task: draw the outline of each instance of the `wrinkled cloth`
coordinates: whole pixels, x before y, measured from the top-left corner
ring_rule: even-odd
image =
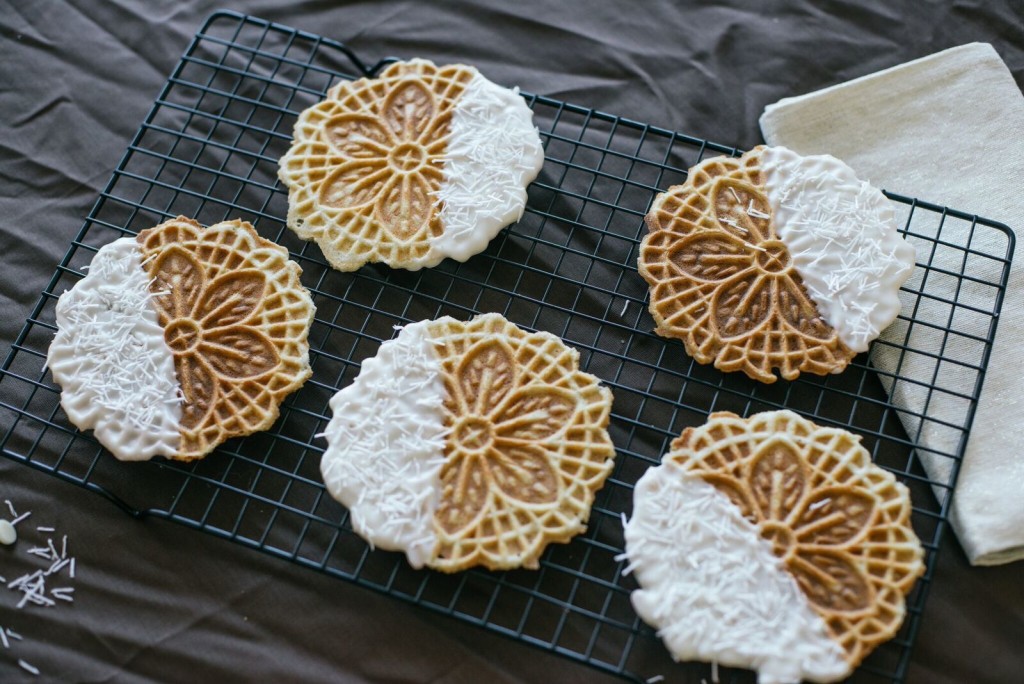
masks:
[[[1019,83],[1024,83],[1024,49],[1018,0],[905,3],[903,10],[884,0],[848,4],[677,1],[554,3],[531,0],[463,3],[394,1],[156,0],[147,2],[76,0],[0,0],[0,239],[3,249],[0,277],[0,352],[5,354],[182,53],[208,15],[222,5],[346,42],[370,63],[388,55],[474,64],[493,81],[746,149],[760,142],[756,119],[766,104],[974,40],[993,41]],[[74,605],[13,610],[16,593],[0,589],[0,623],[26,637],[11,650],[0,649],[0,681],[249,681],[465,683],[618,681],[594,670],[200,532],[157,520],[133,520],[95,495],[0,457],[0,497],[34,514],[20,530],[31,543],[35,525],[50,525],[67,534],[78,564]],[[907,681],[945,684],[1016,681],[1023,668],[1024,590],[1011,568],[970,568],[952,537],[942,547]],[[0,575],[11,579],[31,567],[22,546],[0,549]],[[645,679],[669,671],[666,655],[637,669]],[[35,679],[15,665],[20,657],[42,669],[43,677]],[[685,682],[711,679],[705,667]]]
[[[766,141],[806,154],[830,153],[849,163],[861,178],[881,187],[1001,221],[1016,231],[1019,247],[1024,231],[1024,96],[992,45],[976,43],[951,49],[853,81],[769,105],[759,121]],[[970,561],[978,566],[1005,563],[1024,558],[1024,419],[1020,372],[1024,356],[1018,342],[1024,335],[1024,262],[1018,255],[1011,268],[996,340],[950,510],[951,523]],[[919,455],[932,481],[949,483],[954,461],[938,454],[956,452],[961,435],[938,421],[961,426],[966,420],[966,404],[948,393],[930,393],[926,386],[941,372],[945,386],[968,389],[974,382],[973,370],[953,364],[943,364],[923,355],[904,356],[897,346],[875,345],[871,360],[886,373],[879,376],[898,406],[912,411],[900,414],[909,435],[921,434]],[[948,280],[948,291],[934,290],[934,294],[965,303],[984,301],[989,288],[966,280],[960,287]],[[943,343],[943,332],[918,325],[910,331],[909,345],[917,349],[939,349]],[[970,242],[973,249],[1000,256],[1006,249],[1006,238],[994,232],[981,232]],[[923,320],[942,320],[948,307],[935,299],[923,299],[916,315]],[[931,265],[954,272],[961,270],[962,254],[939,250]],[[958,321],[958,331],[983,338],[988,335],[988,322]],[[906,337],[906,327],[895,324],[881,336],[896,342]],[[893,372],[921,383],[893,382]],[[912,294],[903,293],[905,311],[914,305]],[[954,342],[947,346],[947,356],[955,356]],[[938,488],[935,494],[944,499],[948,490]],[[930,420],[923,422],[915,416],[926,412]],[[942,237],[955,240],[948,229]]]

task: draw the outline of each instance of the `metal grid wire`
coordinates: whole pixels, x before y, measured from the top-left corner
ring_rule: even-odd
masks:
[[[921,411],[900,411],[889,400],[866,354],[839,375],[765,385],[691,362],[679,343],[654,336],[646,304],[647,288],[635,268],[643,216],[656,192],[685,179],[685,169],[710,155],[738,150],[552,99],[526,95],[547,150],[545,168],[530,189],[526,215],[470,261],[412,273],[371,265],[349,274],[331,270],[319,250],[284,229],[288,197],[276,179],[277,158],[287,149],[297,112],[319,100],[336,80],[374,74],[387,60],[369,67],[340,43],[243,15],[223,12],[213,15],[187,49],[13,346],[0,372],[4,455],[103,494],[132,514],[163,517],[447,614],[638,681],[659,673],[686,682],[710,677],[706,664],[677,665],[631,608],[628,597],[635,584],[615,558],[623,548],[620,515],[631,511],[632,485],[685,427],[702,423],[711,411],[732,410],[742,415],[786,406],[824,425],[848,427],[863,437],[867,450],[912,489],[915,528],[927,548],[928,573],[908,598],[908,618],[896,638],[872,654],[853,677],[857,681],[903,681],[917,632],[957,473],[987,362],[1012,252],[1012,233],[998,224],[898,196],[906,236],[915,244],[920,264],[905,290],[916,302],[900,318],[903,340],[874,343],[900,348],[900,365],[887,381],[926,390]],[[582,368],[600,377],[616,394],[610,431],[618,451],[614,473],[597,497],[587,533],[569,543],[548,548],[537,571],[469,571],[453,576],[411,569],[400,554],[370,551],[349,526],[346,510],[326,495],[318,471],[330,396],[348,383],[398,324],[446,315],[462,319],[496,310],[524,328],[553,332],[581,351]],[[303,269],[303,283],[312,291],[318,314],[310,333],[313,378],[286,400],[280,420],[268,432],[230,441],[201,463],[120,463],[68,423],[43,362],[53,331],[55,297],[78,281],[98,247],[182,213],[205,224],[238,217],[254,222],[261,234],[287,246]],[[950,451],[931,453],[952,463],[948,479],[931,481],[915,456],[915,445],[930,422],[929,406],[944,397],[964,402],[963,420],[937,422],[955,436]],[[915,355],[932,360],[936,370],[927,383],[900,375]],[[932,331],[927,349],[910,345],[914,327]],[[941,304],[944,315],[925,320],[921,303]],[[748,672],[728,671],[722,681],[754,681]],[[943,382],[948,365],[960,370],[955,387]],[[958,270],[939,267],[939,255],[960,264]],[[900,417],[918,428],[908,438]]]

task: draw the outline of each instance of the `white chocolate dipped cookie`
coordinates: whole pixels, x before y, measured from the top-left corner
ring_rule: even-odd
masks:
[[[329,492],[349,509],[353,529],[375,547],[405,552],[411,565],[453,572],[480,564],[490,569],[535,568],[547,544],[565,542],[584,530],[594,495],[612,470],[614,450],[607,432],[612,394],[592,376],[579,370],[578,353],[548,333],[527,333],[497,314],[486,314],[463,323],[449,317],[407,325],[373,357],[364,361],[359,376],[331,399],[332,418],[324,434],[328,443],[320,467]]]
[[[62,387],[61,404],[72,423],[82,429],[93,429],[98,440],[120,460],[146,460],[159,455],[180,461],[201,458],[227,439],[264,430],[276,420],[283,397],[299,388],[310,375],[307,334],[316,308],[299,279],[301,270],[284,248],[259,236],[248,222],[228,221],[206,228],[182,216],[141,232],[136,238],[121,238],[101,248],[91,262],[87,276],[59,298],[56,309],[57,332],[49,348],[47,363],[55,381]]]
[[[801,156],[785,148],[759,146],[739,158],[715,157],[692,168],[685,183],[657,196],[646,218],[650,233],[644,238],[637,266],[651,289],[650,309],[661,335],[682,339],[688,354],[701,363],[712,363],[723,371],[741,371],[756,380],[772,384],[776,370],[789,381],[803,372],[822,374],[841,372],[855,355],[863,351],[900,312],[899,289],[912,272],[915,259],[913,247],[898,234],[891,204],[879,190],[858,179],[848,165],[829,155]]]
[[[625,525],[627,567],[641,587],[630,596],[638,615],[655,628],[676,660],[704,660],[756,670],[760,684],[808,681],[830,682],[845,678],[872,649],[895,635],[905,616],[905,597],[924,570],[923,550],[910,524],[909,491],[889,473],[874,465],[858,438],[845,430],[821,427],[787,410],[756,414],[746,420],[727,412],[712,414],[704,426],[686,429],[659,466],[649,469],[635,487],[633,515]]]
[[[304,239],[316,241],[333,267],[343,271],[355,270],[369,261],[412,270],[435,266],[448,256],[461,262],[483,250],[502,228],[520,219],[525,208],[526,188],[542,167],[545,154],[530,111],[518,91],[493,84],[472,67],[463,65],[437,66],[425,59],[390,64],[377,78],[340,83],[330,90],[326,99],[302,112],[295,126],[292,146],[280,161],[279,177],[289,188],[288,226]]]

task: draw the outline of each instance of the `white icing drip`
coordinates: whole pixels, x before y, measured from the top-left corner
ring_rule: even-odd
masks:
[[[396,338],[382,344],[376,356],[365,361],[352,384],[336,393],[330,402],[333,416],[324,433],[328,443],[321,461],[321,471],[329,493],[350,510],[352,528],[373,546],[405,552],[411,565],[418,568],[432,558],[437,542],[432,522],[441,492],[440,471],[444,463],[445,428],[443,418],[444,383],[440,373],[441,363],[428,332],[426,321],[405,326]]]
[[[823,619],[814,612],[792,576],[788,574],[753,524],[743,517],[738,507],[711,485],[670,463],[649,469],[635,486],[633,516],[625,525],[627,572],[634,572],[641,588],[633,592],[630,599],[639,616],[655,628],[676,660],[703,660],[757,670],[760,684],[796,682],[804,678],[828,683],[850,674],[842,648],[828,636]]]
[[[896,318],[900,311],[899,288],[911,274],[915,261],[914,248],[898,234],[892,206],[879,190],[857,178],[853,170],[843,162],[829,155],[802,156],[784,147],[768,147],[761,153],[766,189],[779,236],[792,256],[794,266],[822,316],[836,331],[841,341],[856,352],[866,351],[870,343]]]
[[[454,106],[451,124],[451,132],[443,168],[444,180],[435,198],[441,207],[442,234],[432,239],[430,259],[439,261],[446,256],[462,262],[483,250],[501,229],[521,218],[527,198],[526,187],[535,179],[543,164],[544,152],[539,135],[532,122],[532,112],[517,91],[495,85],[477,72]]]
[[[129,461],[146,460],[156,455],[170,456],[176,453],[180,442],[181,394],[175,373],[172,352],[166,344],[149,288],[149,279],[142,266],[140,249],[135,238],[121,238],[101,248],[92,260],[87,276],[59,298],[56,308],[57,332],[49,348],[47,364],[55,381],[62,386],[61,404],[71,421],[81,429],[94,429],[96,438],[119,459]]]

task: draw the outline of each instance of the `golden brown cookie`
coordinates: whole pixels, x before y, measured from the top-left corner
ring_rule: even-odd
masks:
[[[564,542],[584,530],[595,491],[602,486],[613,465],[614,450],[606,430],[610,415],[611,393],[592,376],[579,370],[579,353],[548,333],[527,333],[494,313],[463,323],[449,319],[432,323],[431,334],[437,343],[445,385],[444,418],[449,435],[445,445],[445,466],[441,469],[442,499],[434,517],[440,543],[432,566],[451,573],[478,564],[493,569],[516,567],[536,568],[540,554],[549,543]]]
[[[300,387],[311,374],[308,356],[308,333],[315,311],[310,295],[299,281],[301,270],[282,246],[260,237],[249,223],[240,220],[222,222],[205,229],[194,221],[181,217],[141,232],[138,237],[164,337],[171,350],[182,395],[181,443],[173,459],[188,460],[201,457],[225,440],[267,429],[278,418],[281,399]]]

